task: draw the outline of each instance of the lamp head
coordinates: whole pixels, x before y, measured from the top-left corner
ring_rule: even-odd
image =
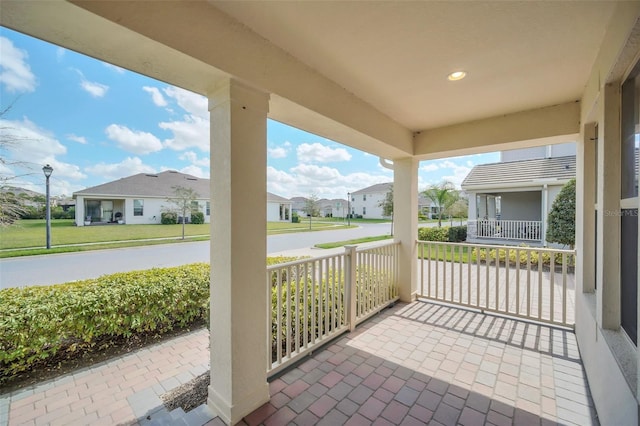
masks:
[[[44,174],[47,178],[50,177],[53,171],[53,168],[48,164],[42,168]]]

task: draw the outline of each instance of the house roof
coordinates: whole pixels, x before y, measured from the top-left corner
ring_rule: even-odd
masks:
[[[103,184],[81,190],[74,193],[74,197],[78,195],[85,196],[91,195],[92,196],[128,196],[151,197],[166,197],[171,196],[173,187],[180,186],[192,189],[198,194],[198,198],[207,199],[210,197],[210,180],[206,179],[198,178],[194,176],[170,170],[156,174],[150,174],[142,173],[127,177]]]
[[[509,162],[504,162],[485,164],[475,166],[462,182],[461,186],[464,190],[497,187],[513,184],[513,185],[520,184],[524,185],[545,183],[551,180],[555,180],[563,182],[575,177],[576,173],[576,156],[565,156],[561,157],[524,160]]]
[[[393,184],[390,182],[386,183],[383,183],[377,184],[355,191],[350,194],[354,195],[374,193],[384,193],[388,192],[391,188]]]
[[[285,198],[269,192],[267,192],[267,202],[274,202],[281,203],[292,204],[292,201]]]

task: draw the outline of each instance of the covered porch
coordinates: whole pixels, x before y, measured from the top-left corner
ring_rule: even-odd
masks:
[[[604,424],[638,424],[637,328],[623,324],[620,270],[638,270],[620,255],[621,239],[637,250],[637,194],[621,199],[621,85],[632,73],[638,52],[640,6],[637,2],[475,3],[298,3],[82,1],[3,2],[1,24],[207,96],[210,113],[212,227],[211,234],[211,382],[207,404],[226,424],[235,424],[254,415],[280,425],[305,412],[331,421],[338,403],[360,403],[354,410],[367,419],[403,422],[407,413],[445,424],[526,418],[536,423],[578,414],[580,423],[592,420],[593,414],[571,333],[439,307],[417,303],[419,275],[417,246],[418,170],[420,160],[577,141],[577,182],[575,289],[575,336],[598,415]],[[266,216],[266,122],[269,117],[393,161],[396,282],[397,290],[386,303],[396,298],[403,304],[364,325],[313,358],[270,384],[271,336],[271,275],[265,282],[266,232],[263,220]],[[551,404],[575,384],[580,400]],[[636,210],[635,222],[622,221],[628,232],[621,234],[620,210]],[[624,298],[633,302],[630,317],[637,319],[637,291]],[[316,336],[317,324],[293,336]],[[531,339],[541,345],[543,353],[526,349]],[[283,353],[276,339],[276,362],[289,357]],[[344,296],[353,304],[357,286]],[[316,375],[317,385],[301,378],[308,374]],[[361,383],[370,377],[376,389]],[[468,79],[455,81],[466,70]],[[522,341],[516,349],[510,339]],[[509,330],[509,338],[496,333]],[[275,408],[283,417],[273,417]]]

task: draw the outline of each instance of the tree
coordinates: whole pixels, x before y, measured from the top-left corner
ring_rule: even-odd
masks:
[[[185,225],[187,214],[187,212],[191,213],[199,210],[196,208],[192,208],[194,203],[200,195],[193,189],[181,186],[176,186],[172,188],[174,192],[174,196],[166,199],[166,201],[170,203],[170,207],[163,207],[163,211],[170,213],[177,213],[181,215],[182,219],[182,239],[185,240]]]
[[[391,216],[391,236],[393,236],[394,215],[393,186],[390,186],[389,190],[386,194],[384,199],[377,205],[382,208],[382,216]]]
[[[311,193],[305,200],[304,206],[302,210],[306,213],[309,218],[309,228],[311,231],[312,225],[312,217],[320,215],[320,208],[319,199],[315,193]]]
[[[575,226],[576,196],[575,192],[576,188],[576,180],[572,179],[564,185],[560,192],[553,202],[551,210],[548,215],[548,223],[545,237],[547,242],[561,244],[572,247],[575,245]]]
[[[14,223],[18,219],[28,214],[27,208],[20,196],[16,196],[10,189],[9,184],[17,178],[14,169],[15,167],[22,169],[29,167],[25,162],[10,160],[8,156],[10,151],[17,148],[20,143],[24,138],[15,134],[10,127],[1,126],[0,129],[0,227],[8,226]],[[13,105],[13,103],[0,111],[0,119],[9,112]]]
[[[467,198],[459,196],[457,200],[453,203],[449,209],[450,214],[452,218],[455,217],[460,219],[460,223],[462,223],[462,218],[467,218],[468,214],[468,206],[469,202]]]
[[[440,182],[442,183],[432,185],[423,191],[423,195],[433,203],[438,208],[438,226],[442,227],[442,217],[459,198],[459,195],[452,183],[447,181]]]

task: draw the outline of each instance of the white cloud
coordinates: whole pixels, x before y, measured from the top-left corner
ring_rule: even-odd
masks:
[[[164,141],[164,145],[169,148],[178,151],[184,150],[190,148],[197,148],[204,152],[210,152],[210,146],[209,121],[193,115],[186,115],[182,121],[163,122],[159,123],[159,127],[165,130],[170,130],[173,134],[173,138],[169,138]]]
[[[100,83],[87,81],[88,80],[82,80],[80,84],[82,88],[92,96],[97,98],[102,97],[105,95],[109,88],[109,87]]]
[[[78,136],[74,134],[68,134],[64,136],[69,140],[82,144],[87,144],[87,142],[86,138],[82,136]]]
[[[12,185],[19,186],[34,190],[42,193],[44,189],[44,179],[41,168],[46,164],[50,164],[54,169],[51,181],[51,188],[52,194],[56,195],[79,189],[77,184],[70,182],[87,178],[78,166],[62,161],[58,157],[67,154],[67,148],[58,141],[52,133],[39,127],[25,117],[22,121],[0,120],[0,138],[5,141],[10,141],[2,147],[2,156],[6,163],[0,171],[0,178],[9,179]]]
[[[2,52],[2,60],[0,63],[0,83],[4,84],[7,91],[11,93],[22,92],[34,92],[36,85],[36,80],[35,76],[32,72],[29,65],[26,61],[28,57],[27,51],[18,48],[13,45],[12,41],[4,37],[0,37],[0,52]]]
[[[124,74],[126,70],[120,67],[109,63],[103,62],[103,65],[108,68],[114,71],[119,74]]]
[[[151,94],[152,100],[155,105],[161,107],[167,106],[167,102],[158,88],[154,87],[145,86],[144,85],[143,90]]]
[[[178,170],[183,173],[192,175],[201,178],[209,178],[209,173],[194,165],[191,165]]]
[[[331,162],[350,161],[351,156],[345,148],[333,148],[317,143],[310,144],[304,143],[297,147],[297,156],[299,161],[304,162]]]
[[[209,157],[205,157],[199,158],[195,152],[191,151],[187,151],[179,156],[179,159],[189,161],[192,165],[196,166],[200,166],[209,167],[210,165],[210,161]]]
[[[119,163],[99,163],[93,166],[86,167],[86,171],[92,174],[96,178],[107,181],[129,176],[140,173],[154,173],[157,171],[152,167],[144,164],[140,158],[136,157],[128,157]]]
[[[469,167],[462,165],[450,160],[445,160],[440,163],[439,166],[440,169],[448,169],[452,171],[452,174],[444,175],[442,176],[441,180],[452,182],[455,186],[459,188],[461,183],[471,170],[471,167]]]
[[[66,53],[66,49],[61,47],[58,47],[56,50],[56,58],[57,62],[61,62],[63,60]]]
[[[276,147],[274,148],[267,148],[268,154],[270,157],[275,159],[284,158],[287,156],[287,149],[283,147]]]
[[[207,98],[198,94],[173,86],[169,86],[163,90],[167,96],[175,100],[179,106],[190,114],[204,119],[209,120],[208,102]]]
[[[71,68],[71,70],[77,73],[80,77],[80,87],[92,96],[95,97],[102,97],[106,94],[109,89],[109,86],[96,82],[92,82],[86,79],[82,71],[75,68]]]
[[[131,130],[125,126],[115,124],[111,124],[104,130],[109,138],[117,143],[120,148],[126,151],[137,154],[147,154],[153,152],[159,151],[163,148],[162,143],[158,138],[151,133]]]
[[[428,164],[421,167],[421,170],[425,172],[431,172],[435,171],[439,169],[439,166],[436,164]]]
[[[173,133],[173,137],[165,140],[164,145],[172,150],[180,151],[191,148],[197,148],[204,152],[210,152],[210,141],[208,103],[207,99],[200,95],[178,88],[170,86],[162,90],[170,99],[175,101],[181,108],[187,112],[180,120],[159,123],[159,127]]]

